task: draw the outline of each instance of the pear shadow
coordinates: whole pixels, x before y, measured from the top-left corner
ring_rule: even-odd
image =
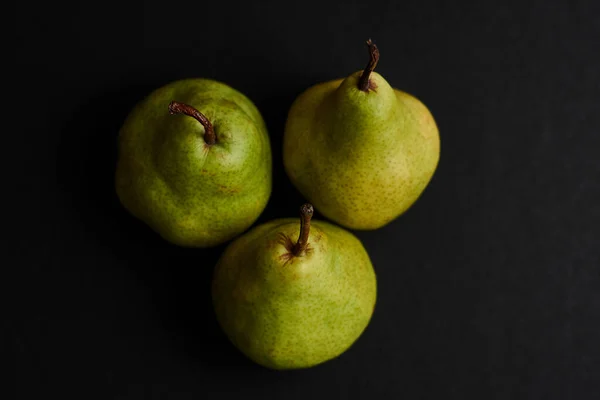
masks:
[[[251,369],[256,367],[231,345],[217,323],[212,306],[210,284],[214,267],[225,245],[209,249],[191,249],[174,246],[164,240],[144,224],[133,217],[122,207],[114,190],[114,176],[117,157],[117,138],[118,132],[128,113],[135,104],[159,85],[151,84],[125,87],[107,92],[91,99],[84,105],[75,111],[62,132],[58,148],[57,183],[62,199],[81,224],[80,233],[90,237],[103,252],[111,252],[116,264],[109,268],[119,268],[126,265],[149,291],[160,321],[159,326],[167,338],[177,354],[191,363],[199,362],[210,366],[211,370]]]
[[[258,223],[263,223],[273,219],[279,218],[294,217],[298,215],[298,209],[306,200],[298,191],[294,186],[288,177],[285,171],[283,161],[283,140],[285,124],[289,108],[297,95],[293,91],[289,91],[264,99],[258,99],[255,103],[261,112],[268,128],[271,145],[273,163],[272,170],[273,186],[272,193],[266,208],[259,218]]]

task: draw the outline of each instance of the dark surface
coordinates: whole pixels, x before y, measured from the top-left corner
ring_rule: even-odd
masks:
[[[464,2],[357,2],[335,5],[318,2],[228,4],[224,2],[171,2],[84,2],[85,6],[23,2],[5,9],[4,57],[3,128],[4,247],[2,251],[2,363],[17,375],[3,375],[3,399],[162,399],[231,398],[490,399],[600,399],[600,1]],[[379,279],[379,300],[371,325],[348,353],[315,369],[276,373],[250,363],[230,345],[215,323],[208,290],[213,266],[222,249],[186,250],[169,245],[121,209],[113,190],[116,133],[130,108],[151,90],[180,77],[206,77],[222,80],[248,95],[263,113],[273,141],[275,180],[273,197],[261,220],[295,215],[302,200],[282,171],[280,147],[286,113],[293,99],[309,85],[346,75],[365,66],[367,53],[363,42],[372,36],[382,56],[377,69],[391,84],[419,97],[431,110],[441,128],[442,154],[438,171],[422,198],[402,217],[381,230],[358,233],[372,257]]]

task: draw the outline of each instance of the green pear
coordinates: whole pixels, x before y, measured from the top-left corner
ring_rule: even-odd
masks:
[[[391,87],[383,77],[374,71],[379,59],[377,46],[368,40],[370,59],[366,68],[345,78],[316,85],[308,89],[295,100],[288,114],[283,143],[283,158],[286,171],[295,186],[324,216],[344,227],[367,230],[382,227],[406,211],[418,198],[431,180],[439,160],[440,141],[437,126],[429,110],[415,97]]]
[[[265,124],[258,110],[246,96],[222,83],[205,79],[186,79],[170,83],[152,92],[131,111],[120,131],[118,140],[119,154],[116,175],[116,190],[122,204],[133,215],[143,221],[167,240],[177,245],[189,247],[208,247],[217,245],[231,239],[249,228],[265,208],[271,193],[272,179],[271,175],[272,159],[269,138]]]
[[[313,206],[305,203],[301,208],[301,219],[279,219],[258,226],[229,244],[216,266],[212,291],[214,308],[221,327],[234,345],[256,363],[272,369],[294,369],[311,367],[336,357],[345,351],[358,339],[369,323],[376,303],[376,276],[368,255],[360,241],[348,231],[324,221],[311,221]]]

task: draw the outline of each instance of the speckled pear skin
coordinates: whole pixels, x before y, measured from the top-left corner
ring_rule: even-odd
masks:
[[[370,81],[374,89],[364,92],[358,89],[358,80],[363,71],[358,71],[347,78],[319,84],[308,89],[297,98],[290,109],[286,124],[283,145],[283,158],[286,171],[293,184],[323,215],[342,226],[359,230],[368,230],[382,227],[406,211],[418,198],[431,180],[439,162],[440,142],[437,126],[429,110],[415,97],[391,87],[382,76],[375,72],[371,73]]]
[[[376,303],[376,276],[368,255],[360,241],[348,231],[323,221],[313,221],[308,242],[308,250],[304,256],[296,257],[290,254],[301,227],[297,219],[278,219],[256,227],[230,244],[216,266],[213,283],[213,302],[219,323],[233,344],[256,363],[272,369],[295,369],[311,367],[336,357],[346,350],[358,339],[369,323]]]
[[[154,91],[133,109],[120,130],[118,142],[119,154],[116,175],[116,191],[124,207],[136,217],[145,222],[165,239],[177,245],[188,247],[210,247],[228,241],[250,227],[263,211],[270,196],[272,183],[271,171],[272,167],[270,143],[265,124],[259,112],[250,100],[238,91],[222,83],[205,79],[187,79],[171,83]],[[204,128],[196,119],[185,115],[170,115],[168,107],[171,101],[187,103],[203,113],[213,125],[217,140],[211,147],[204,140]]]

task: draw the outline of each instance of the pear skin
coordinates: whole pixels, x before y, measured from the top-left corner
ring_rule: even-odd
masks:
[[[369,41],[370,59],[366,70],[355,72],[346,78],[319,84],[308,89],[296,99],[290,109],[286,123],[283,144],[283,159],[286,172],[297,189],[327,218],[345,227],[360,230],[377,229],[389,223],[407,210],[420,196],[431,180],[439,162],[440,144],[438,128],[429,110],[416,98],[402,91],[392,88],[384,78],[373,70],[379,58],[377,47]]]
[[[339,227],[323,221],[310,221],[313,210],[311,205],[304,205],[301,210],[301,223],[296,219],[279,219],[257,226],[231,243],[226,249],[215,268],[212,291],[214,308],[221,327],[234,345],[256,363],[272,369],[295,369],[315,366],[340,355],[356,341],[370,322],[376,302],[376,276],[369,257],[360,241],[351,233]]]

